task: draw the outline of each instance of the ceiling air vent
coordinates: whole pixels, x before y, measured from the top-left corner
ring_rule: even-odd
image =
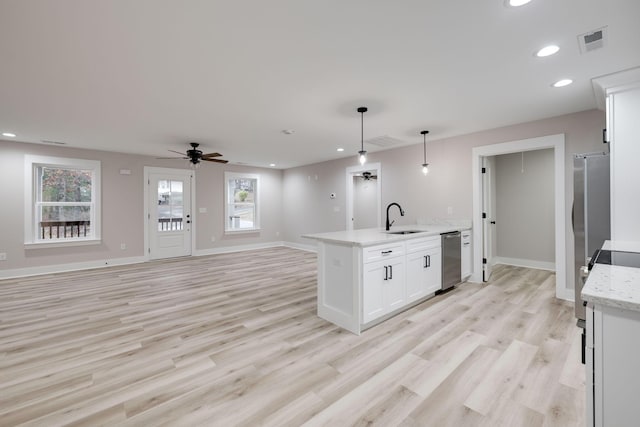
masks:
[[[607,34],[607,26],[582,34],[578,36],[578,41],[580,46],[580,50],[582,54],[604,47],[605,43]]]
[[[61,145],[66,145],[66,143],[64,142],[49,140],[41,140],[41,142],[46,144]]]
[[[370,144],[382,148],[390,148],[399,146],[405,144],[405,142],[401,140],[385,135],[386,136],[381,136],[372,138],[364,141],[365,144]]]

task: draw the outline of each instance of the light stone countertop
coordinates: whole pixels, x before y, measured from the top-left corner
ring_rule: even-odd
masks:
[[[601,264],[595,264],[590,273],[582,291],[582,298],[586,301],[593,303],[631,310],[640,311],[640,268],[629,267]],[[602,248],[608,250],[614,250],[632,252],[640,252],[640,242],[630,242],[606,241]]]
[[[309,234],[304,235],[301,237],[320,241],[345,245],[366,247],[367,246],[403,241],[416,238],[433,236],[448,232],[468,230],[470,228],[465,225],[407,225],[405,226],[392,226],[390,231],[416,230],[420,230],[420,233],[404,234],[390,234],[382,228],[377,228],[343,231]]]

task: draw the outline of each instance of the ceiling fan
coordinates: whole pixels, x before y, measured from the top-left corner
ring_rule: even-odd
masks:
[[[163,157],[158,159],[180,159],[189,160],[193,165],[197,165],[202,161],[215,162],[225,164],[229,162],[227,160],[219,159],[214,158],[219,157],[223,155],[219,153],[211,153],[205,154],[200,150],[198,149],[199,143],[191,142],[190,145],[192,148],[187,150],[186,153],[187,154],[172,150],[167,150],[180,155],[184,157]]]
[[[362,177],[363,177],[365,181],[368,181],[372,179],[377,179],[377,175],[373,175],[371,172],[367,171],[366,171],[362,173]]]

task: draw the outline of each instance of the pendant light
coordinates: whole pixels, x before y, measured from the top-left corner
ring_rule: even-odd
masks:
[[[361,150],[358,152],[359,156],[359,161],[362,166],[366,161],[366,153],[368,153],[364,150],[363,141],[363,119],[364,113],[368,111],[367,107],[359,107],[358,109],[357,107],[357,112],[361,113]]]
[[[422,165],[422,173],[425,175],[429,174],[428,173],[428,164],[426,158],[426,136],[429,132],[428,130],[424,130],[419,133],[423,135],[424,159],[424,163]]]

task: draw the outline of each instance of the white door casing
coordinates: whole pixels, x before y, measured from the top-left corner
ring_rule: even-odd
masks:
[[[494,204],[492,199],[496,196],[492,192],[493,172],[492,164],[486,156],[481,159],[483,163],[482,170],[482,209],[483,213],[482,217],[483,231],[483,281],[488,281],[492,273],[493,257],[492,249],[494,244],[495,228],[493,225],[495,222],[495,215],[493,209]]]
[[[374,171],[377,175],[377,186],[376,190],[377,194],[377,227],[381,227],[382,210],[381,203],[381,187],[382,183],[381,168],[381,163],[373,163],[369,164],[354,166],[346,168],[346,189],[345,193],[346,213],[346,230],[354,230],[354,175],[367,171]]]
[[[566,217],[567,201],[565,195],[565,134],[557,134],[546,136],[496,144],[474,147],[472,153],[473,201],[473,208],[472,212],[473,218],[473,241],[482,242],[482,178],[481,170],[483,157],[525,151],[530,151],[553,147],[554,153],[554,162],[555,240],[556,294],[557,298],[573,301],[573,281],[567,281],[567,267],[566,263],[567,257],[566,234],[568,218]],[[482,282],[482,246],[478,244],[473,246],[473,271],[470,281],[475,282]]]
[[[145,167],[145,251],[148,259],[158,259],[189,256],[193,253],[193,239],[192,234],[194,230],[193,217],[193,203],[194,177],[193,171],[177,169]]]

